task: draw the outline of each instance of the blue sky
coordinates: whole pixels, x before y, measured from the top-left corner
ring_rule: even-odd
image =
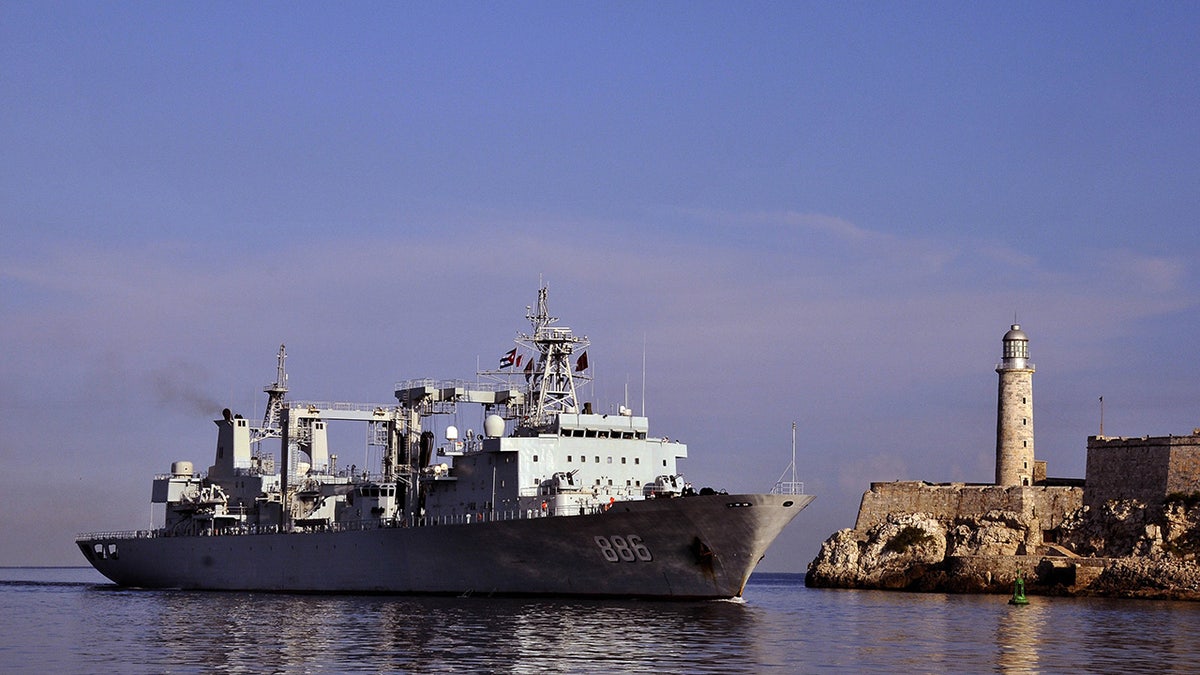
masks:
[[[799,475],[819,497],[763,561],[769,571],[802,571],[827,534],[852,525],[859,498],[871,480],[990,481],[994,471],[996,373],[1001,338],[1015,316],[1032,338],[1037,453],[1057,476],[1083,476],[1086,435],[1097,433],[1102,394],[1108,435],[1183,434],[1200,425],[1200,284],[1195,261],[1200,258],[1200,9],[1193,3],[356,3],[157,4],[8,2],[0,20],[0,415],[0,564],[78,564],[75,532],[145,526],[151,477],[179,458],[208,466],[214,444],[210,420],[225,406],[260,415],[278,344],[287,342],[293,394],[298,398],[388,401],[395,381],[415,377],[467,377],[508,350],[543,277],[555,315],[593,340],[594,399],[601,407],[640,398],[643,347],[651,430],[690,443],[684,470],[694,483],[739,490],[767,490],[789,462],[791,421],[798,422]]]

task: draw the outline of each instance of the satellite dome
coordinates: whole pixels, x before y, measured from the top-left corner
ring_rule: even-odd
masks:
[[[503,418],[498,415],[493,414],[488,416],[485,420],[484,429],[485,435],[490,438],[496,438],[504,435],[505,423]]]
[[[459,434],[457,427],[452,425],[448,425],[445,431],[446,440],[451,441],[458,440]]]

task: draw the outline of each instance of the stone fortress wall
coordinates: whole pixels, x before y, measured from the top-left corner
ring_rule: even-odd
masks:
[[[1060,526],[1067,515],[1082,506],[1084,490],[1079,487],[1069,486],[1003,486],[956,483],[936,484],[917,481],[872,482],[870,490],[864,493],[854,529],[864,531],[887,520],[889,515],[926,514],[943,521],[953,521],[996,511],[1014,513],[1037,525],[1031,528],[1026,543],[1027,547],[1041,546],[1046,532]]]
[[[1136,499],[1147,505],[1161,504],[1167,496],[1174,493],[1190,494],[1200,493],[1200,429],[1195,429],[1191,436],[1178,436],[1127,438],[1089,437],[1087,444],[1086,485],[1084,504],[1092,508],[1097,508],[1109,500],[1124,499]]]

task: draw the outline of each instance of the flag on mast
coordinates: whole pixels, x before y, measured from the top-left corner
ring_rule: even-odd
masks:
[[[580,372],[588,368],[588,360],[586,350],[580,356],[576,363],[575,372]]]
[[[500,360],[500,368],[504,368],[512,366],[515,361],[517,349],[515,347],[505,354]]]

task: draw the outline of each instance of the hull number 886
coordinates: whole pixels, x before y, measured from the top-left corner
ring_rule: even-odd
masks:
[[[624,562],[634,562],[638,561],[647,562],[653,559],[651,552],[645,544],[640,536],[635,534],[625,535],[595,536],[594,540],[606,560],[613,563]]]

